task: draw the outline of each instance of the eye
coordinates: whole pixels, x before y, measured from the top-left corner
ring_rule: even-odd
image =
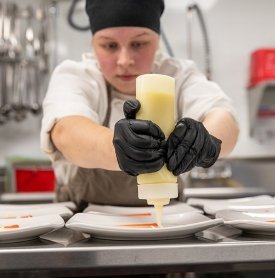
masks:
[[[132,48],[137,49],[143,48],[143,47],[147,45],[147,42],[141,41],[135,41],[137,42],[132,42],[131,44]]]
[[[108,42],[110,43],[106,43],[102,44],[102,47],[108,50],[116,50],[118,48],[118,44],[114,42]]]

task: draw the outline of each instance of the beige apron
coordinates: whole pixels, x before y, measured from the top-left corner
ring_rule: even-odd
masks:
[[[79,167],[74,177],[70,181],[68,185],[60,184],[56,184],[56,200],[60,202],[69,201],[75,202],[78,207],[78,210],[83,210],[87,205],[89,203],[109,205],[136,206],[143,206],[147,204],[146,200],[142,200],[138,199],[137,178],[129,175],[121,171],[111,171],[103,169],[88,169]],[[108,110],[103,125],[108,126],[110,115],[110,93],[108,93]],[[183,185],[181,179],[178,179],[180,192],[182,192]]]

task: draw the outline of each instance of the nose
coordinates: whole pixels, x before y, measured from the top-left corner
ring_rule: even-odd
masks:
[[[118,54],[117,63],[117,65],[123,67],[127,67],[134,64],[134,60],[132,55],[128,49],[124,48],[122,48]]]

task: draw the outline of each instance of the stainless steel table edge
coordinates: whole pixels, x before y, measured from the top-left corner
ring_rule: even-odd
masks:
[[[157,270],[159,274],[174,271],[190,271],[197,272],[205,270],[214,271],[221,269],[237,270],[262,269],[275,269],[275,242],[263,241],[265,242],[213,243],[181,244],[170,244],[140,245],[118,246],[96,247],[69,247],[47,248],[14,248],[0,249],[0,271],[32,271],[45,270],[54,272],[78,270],[89,271],[90,274],[97,273],[105,274],[113,269],[121,269],[123,274],[144,273]]]

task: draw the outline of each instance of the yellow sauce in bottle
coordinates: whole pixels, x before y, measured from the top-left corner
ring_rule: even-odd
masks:
[[[136,98],[141,102],[141,107],[136,116],[137,119],[150,120],[159,126],[165,134],[166,140],[174,129],[175,123],[174,117],[175,113],[174,109],[175,105],[175,82],[174,78],[165,75],[155,74],[146,74],[138,77],[136,84]],[[139,198],[143,199],[147,199],[148,204],[154,205],[156,209],[157,224],[161,227],[162,219],[162,211],[163,205],[169,204],[171,198],[176,198],[178,194],[177,185],[177,179],[167,168],[165,164],[159,171],[152,173],[138,175],[137,179],[139,192]]]

